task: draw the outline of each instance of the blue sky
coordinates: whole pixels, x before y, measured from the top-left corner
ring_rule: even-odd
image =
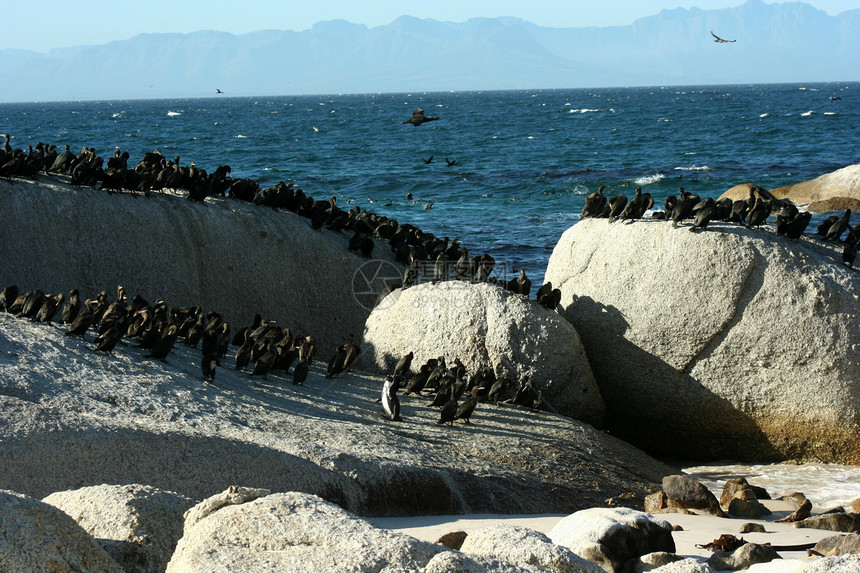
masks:
[[[461,22],[473,17],[515,16],[542,26],[569,27],[627,25],[639,18],[655,14],[664,9],[685,8],[716,9],[740,6],[744,0],[563,0],[369,0],[154,0],[131,2],[96,0],[41,0],[37,1],[16,0],[2,3],[4,31],[0,38],[0,49],[13,48],[45,52],[54,48],[86,44],[100,44],[129,38],[141,33],[188,32],[210,29],[240,34],[263,29],[303,30],[322,20],[342,19],[371,27],[388,24],[401,15],[455,22]],[[832,15],[860,7],[860,0],[807,0],[809,4]]]

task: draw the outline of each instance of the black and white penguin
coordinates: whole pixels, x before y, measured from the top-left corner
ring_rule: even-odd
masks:
[[[394,379],[391,375],[387,376],[383,386],[381,400],[383,410],[385,417],[393,421],[401,421],[400,412],[400,403],[397,394],[398,385],[394,383]]]

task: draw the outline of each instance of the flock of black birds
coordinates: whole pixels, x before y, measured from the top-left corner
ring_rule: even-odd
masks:
[[[82,300],[77,289],[71,290],[68,296],[47,294],[40,290],[21,292],[15,284],[0,290],[0,311],[36,323],[67,325],[66,335],[79,337],[86,341],[87,334],[92,335],[93,351],[112,355],[118,344],[135,345],[144,352],[141,359],[155,359],[165,362],[177,343],[201,349],[200,368],[204,381],[214,383],[217,368],[228,355],[231,346],[235,347],[235,371],[249,371],[249,377],[259,376],[266,381],[269,374],[281,371],[285,379],[291,375],[293,385],[304,385],[314,359],[316,344],[315,337],[297,334],[257,314],[251,325],[232,333],[229,325],[218,312],[206,312],[198,305],[187,307],[169,307],[160,299],[151,304],[138,294],[129,299],[124,287],[118,285],[115,299],[110,300],[106,290],[91,299]],[[486,366],[467,377],[464,365],[457,359],[449,369],[443,357],[429,360],[414,373],[410,370],[413,355],[411,351],[398,362],[392,375],[387,376],[383,386],[383,409],[385,416],[392,420],[401,420],[397,389],[404,388],[407,395],[434,395],[429,407],[441,407],[439,425],[461,419],[468,423],[477,403],[483,399],[500,403],[519,404],[538,409],[542,395],[527,378],[512,397],[501,399],[511,384],[505,379],[497,380],[493,370]],[[361,350],[351,339],[338,347],[328,363],[325,378],[334,378],[350,369]],[[464,393],[470,395],[464,402],[458,402]]]
[[[455,421],[461,419],[468,425],[479,401],[490,401],[496,404],[514,404],[538,409],[543,400],[541,391],[536,389],[530,378],[524,378],[511,396],[509,388],[514,385],[506,378],[497,378],[492,368],[485,365],[469,375],[460,360],[455,358],[450,367],[443,356],[429,359],[414,372],[411,367],[415,352],[410,351],[397,362],[391,374],[386,376],[380,400],[384,417],[393,421],[401,421],[401,409],[398,391],[404,389],[403,395],[414,395],[420,398],[433,397],[426,405],[432,408],[440,408],[440,418],[437,424],[442,425],[447,423],[453,426]],[[461,402],[463,396],[468,396]]]
[[[732,222],[752,229],[765,224],[771,215],[775,216],[774,228],[777,234],[795,240],[800,239],[810,222],[812,214],[807,211],[802,212],[788,199],[779,200],[764,189],[751,187],[748,198],[743,200],[721,199],[716,201],[712,198],[701,199],[699,195],[687,191],[681,186],[679,195],[666,197],[663,210],[652,211],[651,220],[671,220],[674,228],[683,221],[693,219],[689,231],[705,230],[712,221]],[[629,199],[621,193],[607,198],[603,193],[606,187],[602,185],[597,191],[587,196],[580,218],[607,218],[609,222],[638,220],[655,205],[650,193],[644,193],[637,187],[633,198]],[[856,258],[860,226],[852,227],[850,223],[851,209],[846,209],[842,216],[834,215],[828,217],[817,226],[816,235],[829,242],[843,243],[842,261],[851,268]]]
[[[214,382],[216,368],[227,355],[231,345],[238,348],[235,353],[235,370],[250,370],[250,376],[266,376],[272,372],[282,369],[286,375],[290,366],[297,361],[292,374],[293,384],[303,384],[313,360],[316,344],[312,336],[298,335],[257,314],[252,324],[232,334],[230,325],[215,311],[204,312],[201,306],[168,307],[162,298],[151,304],[138,294],[129,299],[124,287],[118,285],[115,299],[111,300],[106,291],[100,292],[96,297],[82,300],[78,289],[70,290],[69,295],[45,293],[41,290],[20,292],[17,285],[9,285],[0,292],[0,311],[38,323],[67,325],[66,336],[80,336],[84,341],[88,333],[93,334],[94,351],[111,354],[119,343],[126,345],[133,343],[146,353],[141,357],[165,361],[177,343],[201,349],[201,371],[205,381]]]
[[[477,282],[492,282],[529,297],[531,282],[523,283],[524,275],[508,281],[490,276],[495,266],[495,260],[488,254],[469,258],[467,249],[456,239],[440,238],[415,226],[353,206],[346,211],[337,206],[334,194],[325,200],[316,200],[293,183],[280,182],[266,189],[250,178],[235,179],[230,177],[231,167],[224,164],[208,174],[192,162],[187,166],[180,165],[180,156],[170,160],[157,151],[149,152],[133,167],[129,167],[129,154],[116,149],[104,168],[104,161],[93,148],[84,147],[78,155],[73,154],[67,144],[63,153],[57,154],[57,146],[38,142],[27,151],[11,148],[9,134],[0,134],[5,140],[0,149],[0,175],[12,182],[11,176],[36,178],[38,174],[69,174],[73,185],[104,189],[110,194],[125,191],[150,197],[151,192],[169,189],[188,191],[188,200],[200,202],[211,196],[225,197],[277,210],[289,211],[309,219],[311,227],[317,231],[323,228],[351,234],[347,244],[349,249],[367,258],[371,257],[375,247],[374,238],[387,243],[396,261],[408,267],[402,283],[389,285],[391,289],[411,286],[430,276],[434,282],[455,278]],[[553,310],[560,296],[549,284],[548,289],[538,291],[538,302]],[[427,118],[421,113],[412,117],[425,117],[421,123],[439,118]],[[552,295],[544,298],[545,290]]]

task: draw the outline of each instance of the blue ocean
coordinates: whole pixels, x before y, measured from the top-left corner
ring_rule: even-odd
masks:
[[[625,88],[516,91],[361,94],[233,98],[226,94],[200,99],[139,100],[0,104],[0,131],[11,134],[13,148],[44,143],[96,148],[101,156],[109,156],[117,146],[131,154],[130,166],[154,149],[211,172],[221,164],[231,165],[233,178],[250,177],[265,187],[281,181],[293,182],[317,199],[335,195],[339,206],[357,206],[409,223],[442,237],[459,238],[472,254],[490,253],[504,270],[524,268],[535,284],[540,286],[551,250],[563,232],[578,221],[585,196],[606,184],[606,195],[624,193],[631,197],[637,185],[656,198],[655,210],[680,187],[714,199],[733,186],[748,182],[770,189],[806,180],[860,161],[860,82],[819,84]],[[440,119],[416,127],[403,123],[417,107]]]

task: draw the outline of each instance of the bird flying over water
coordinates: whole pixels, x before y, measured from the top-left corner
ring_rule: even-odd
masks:
[[[420,108],[416,108],[413,112],[411,118],[403,121],[402,120],[401,124],[405,124],[409,123],[416,127],[426,122],[433,121],[441,119],[442,118],[436,116],[430,117],[425,116],[424,110]]]
[[[732,43],[737,41],[735,40],[726,40],[718,36],[712,31],[711,30],[711,35],[715,38],[714,42],[719,43]]]
[[[223,94],[224,92],[218,88],[216,88],[216,93],[219,94]]]

